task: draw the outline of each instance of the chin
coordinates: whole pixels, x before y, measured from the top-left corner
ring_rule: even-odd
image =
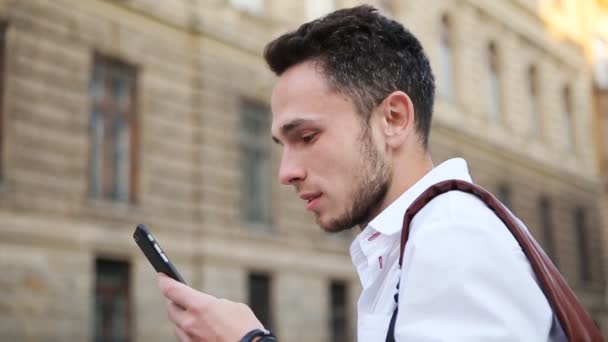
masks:
[[[340,225],[338,220],[330,218],[325,220],[318,216],[316,220],[317,225],[324,231],[327,233],[339,233],[352,228],[352,226],[346,226]]]

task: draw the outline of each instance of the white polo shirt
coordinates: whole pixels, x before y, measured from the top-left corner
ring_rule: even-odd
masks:
[[[398,265],[400,237],[404,213],[411,203],[429,186],[448,179],[456,179],[472,182],[464,159],[451,159],[434,168],[371,221],[352,243],[350,250],[352,259],[360,278],[363,289],[358,304],[358,342],[376,342],[385,341],[390,320],[395,308],[394,293],[400,276],[399,312],[395,329],[396,341],[477,341],[481,342],[508,341],[566,341],[561,328],[554,321],[553,313],[537,282],[530,265],[517,242],[499,218],[478,198],[468,193],[453,191],[440,195],[424,207],[411,222],[409,239],[406,246],[402,271]]]

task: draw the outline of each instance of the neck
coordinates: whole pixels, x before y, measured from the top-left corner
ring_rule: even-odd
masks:
[[[377,207],[373,212],[368,221],[360,223],[359,227],[361,230],[365,229],[370,221],[378,215],[400,196],[428,173],[434,166],[429,152],[425,152],[414,158],[403,158],[400,160],[396,160],[393,166],[393,177],[389,186],[389,188],[380,206]]]

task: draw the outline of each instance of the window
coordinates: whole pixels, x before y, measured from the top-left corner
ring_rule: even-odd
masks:
[[[248,12],[255,15],[260,15],[264,13],[264,0],[230,0],[231,5],[240,10]]]
[[[371,1],[371,5],[377,8],[381,14],[390,17],[393,12],[392,0],[374,0],[376,1]]]
[[[94,330],[95,342],[102,342],[111,341],[120,342],[126,342],[131,340],[130,300],[129,289],[130,280],[129,277],[129,264],[125,262],[97,259],[95,266],[96,277],[95,280],[95,299]]]
[[[454,101],[454,78],[452,50],[451,24],[448,15],[443,15],[441,20],[439,46],[439,75],[440,77],[438,85],[440,94],[450,101]]]
[[[6,30],[6,26],[0,26],[0,181],[4,179],[4,151],[5,129],[4,101],[4,92],[5,70],[5,62]]]
[[[512,210],[511,201],[511,189],[509,185],[507,184],[500,184],[498,187],[498,198],[505,206],[511,210]]]
[[[553,233],[553,225],[552,216],[551,203],[549,199],[545,197],[541,197],[538,203],[538,209],[541,227],[542,236],[543,240],[543,246],[546,253],[553,262],[556,263],[555,251]]]
[[[272,208],[271,203],[272,174],[271,167],[271,148],[269,112],[265,107],[250,101],[243,101],[241,108],[241,142],[240,146],[241,156],[241,214],[244,221],[269,225],[271,221]]]
[[[272,330],[273,323],[272,302],[271,298],[272,296],[271,279],[268,274],[260,273],[250,273],[248,279],[248,287],[249,291],[248,298],[249,298],[248,302],[252,310],[256,316],[264,326],[267,329]]]
[[[562,111],[563,117],[562,121],[563,129],[563,136],[565,140],[566,149],[573,150],[575,146],[575,142],[573,122],[573,109],[572,96],[571,91],[569,86],[565,86],[562,91],[562,95],[563,107]]]
[[[501,115],[501,95],[500,78],[499,62],[497,50],[495,43],[491,41],[487,48],[487,76],[488,98],[488,116],[491,120],[495,121],[499,119]]]
[[[540,103],[539,84],[537,70],[536,66],[532,65],[528,68],[528,80],[529,102],[531,118],[530,135],[534,137],[538,137],[541,135],[542,123],[542,116]]]
[[[591,261],[591,255],[590,250],[587,220],[585,209],[581,207],[577,207],[574,212],[575,230],[577,238],[579,272],[580,278],[584,283],[589,283],[591,280],[591,269],[590,265]]]
[[[349,311],[348,304],[348,288],[345,282],[339,281],[332,281],[330,285],[330,292],[331,304],[330,311],[331,315],[330,319],[331,329],[331,341],[338,342],[347,342],[352,340],[349,333],[349,324],[348,315]]]
[[[90,125],[89,192],[89,197],[121,202],[136,202],[136,148],[137,138],[135,110],[135,95],[136,77],[134,68],[121,62],[96,55],[89,90],[89,95],[91,99]]]
[[[308,17],[311,19],[315,19],[330,13],[336,9],[335,0],[308,0],[307,5]]]
[[[597,86],[601,89],[608,89],[608,42],[600,37],[596,37],[594,41],[594,51],[595,59],[594,57],[595,71],[595,78]]]

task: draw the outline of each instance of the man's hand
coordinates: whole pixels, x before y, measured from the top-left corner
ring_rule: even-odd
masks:
[[[158,285],[165,297],[169,300],[168,307],[168,315],[174,326],[174,330],[180,341],[185,342],[195,341],[232,342],[238,341],[248,332],[254,329],[263,327],[247,305],[217,298],[195,290],[160,273],[158,279]]]

